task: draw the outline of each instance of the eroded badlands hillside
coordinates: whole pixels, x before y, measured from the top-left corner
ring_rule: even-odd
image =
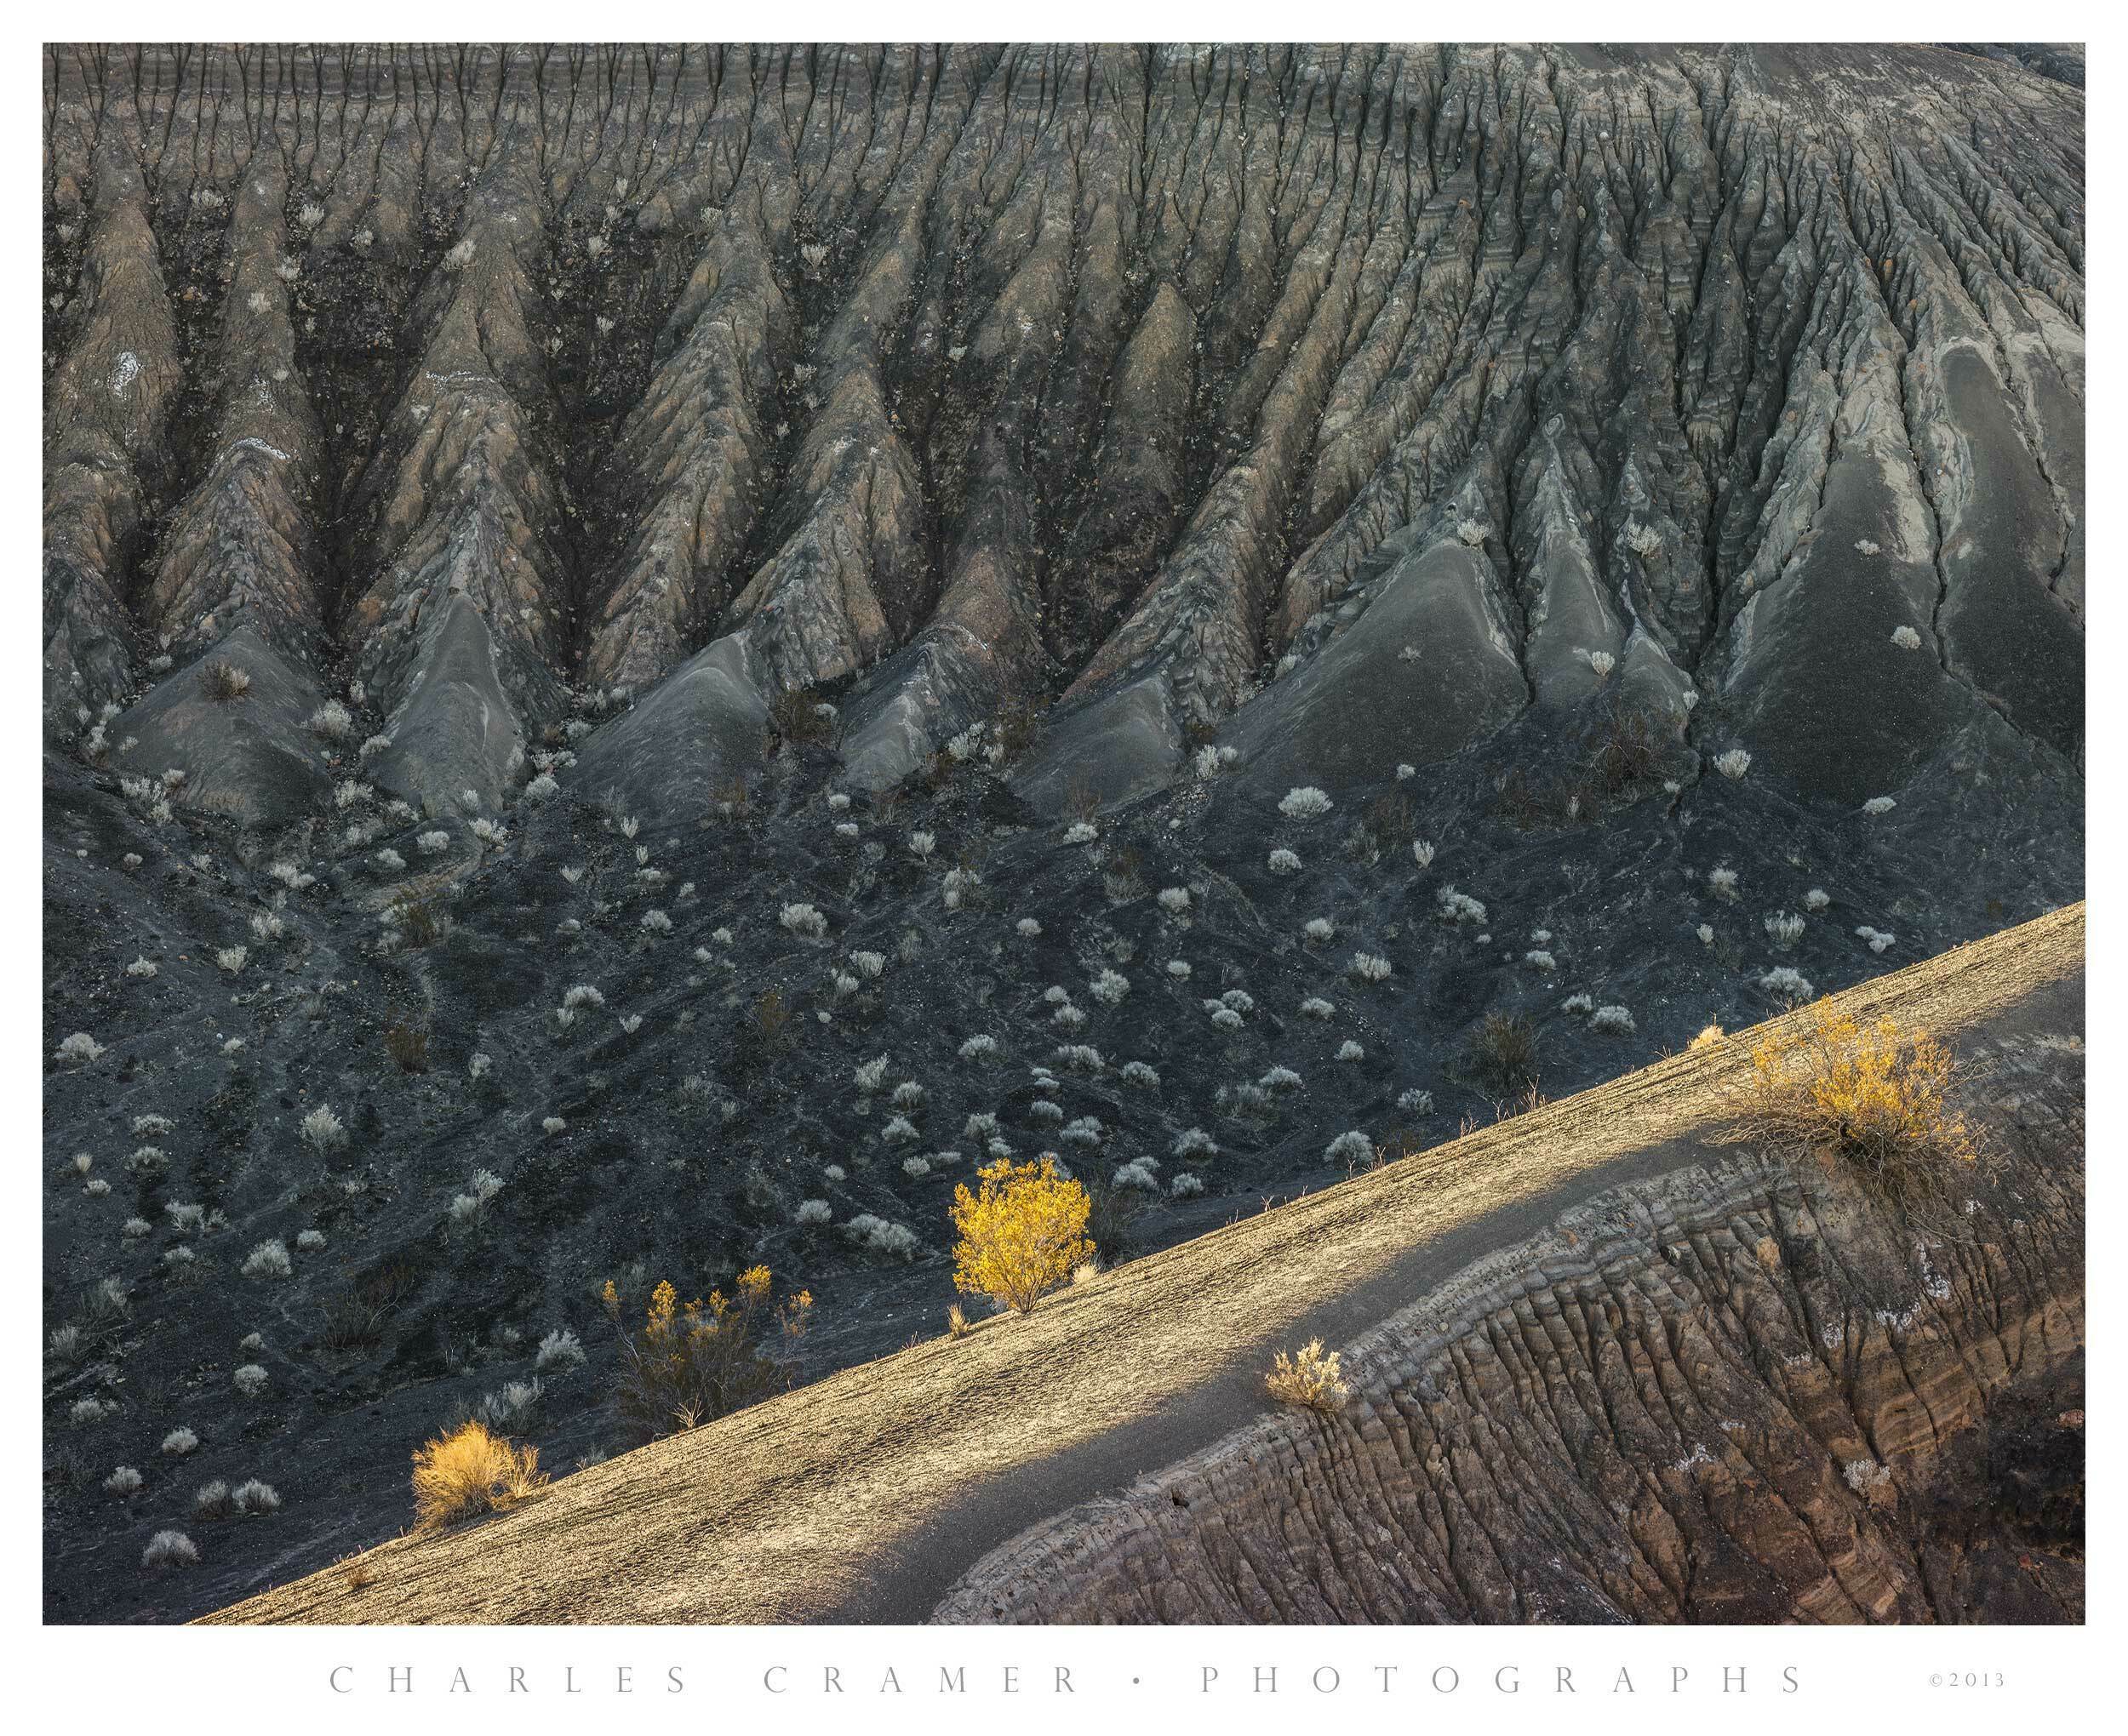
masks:
[[[1748,1045],[1733,1038],[1125,1266],[959,1339],[937,1339],[575,1476],[533,1503],[438,1539],[396,1542],[366,1560],[367,1583],[329,1571],[222,1613],[232,1621],[1996,1621],[2080,1620],[2083,1604],[2083,924],[2080,907],[1904,971],[1843,998],[1855,1013],[1942,1034],[1959,1050],[1991,1158],[1924,1220],[1889,1209],[1848,1172],[1785,1164],[1718,1137]],[[1344,1346],[1353,1393],[1332,1416],[1273,1407],[1261,1388],[1272,1350],[1318,1333]]]
[[[2083,896],[2083,97],[2078,55],[2042,49],[50,48],[44,62],[44,1122],[48,1616],[153,1621],[198,1614],[399,1530],[409,1449],[456,1409],[539,1382],[523,1429],[559,1470],[616,1451],[598,1287],[707,1288],[759,1260],[817,1296],[808,1379],[941,1329],[951,1190],[986,1156],[1055,1150],[1098,1191],[1104,1254],[1124,1261],[1677,1052],[1710,1018],[1733,1030]],[[192,1538],[197,1566],[144,1574],[141,1550],[167,1528]],[[257,1482],[278,1506],[229,1517],[200,1490]]]

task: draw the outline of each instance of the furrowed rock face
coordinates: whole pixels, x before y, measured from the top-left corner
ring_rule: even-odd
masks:
[[[1800,1190],[1778,1168],[1698,1174],[1596,1196],[1530,1242],[1498,1250],[1350,1345],[1341,1361],[1354,1396],[1330,1418],[1283,1409],[1104,1500],[1061,1515],[989,1555],[952,1586],[930,1619],[946,1622],[1364,1623],[2079,1621],[2084,1214],[2080,1171],[2052,1157],[2081,1140],[2081,1037],[2042,1030],[1988,1044],[2020,1154],[2003,1177],[1957,1202],[1958,1237],[1918,1232],[1852,1191]]]
[[[943,1328],[954,1187],[980,1162],[1056,1150],[1100,1196],[1102,1248],[1119,1280],[1274,1198],[1317,1199],[1376,1150],[1424,1151],[1677,1054],[1710,1019],[1733,1031],[2071,906],[2084,894],[2081,55],[2039,48],[50,46],[44,55],[44,1248],[49,1619],[197,1616],[403,1528],[407,1453],[450,1413],[536,1379],[546,1464],[615,1454],[604,1279],[705,1292],[759,1263],[820,1299],[800,1372],[824,1384]],[[1369,1356],[1364,1453],[1279,1424],[1227,1468],[1215,1505],[1260,1515],[1299,1458],[1440,1503],[1447,1557],[1410,1537],[1396,1585],[1321,1577],[1327,1607],[1513,1618],[1542,1596],[1524,1560],[1462,1583],[1443,1563],[1498,1535],[1467,1453],[1557,1503],[1558,1597],[1626,1616],[2008,1609],[1913,1544],[1905,1520],[1778,1457],[1864,1436],[1914,1488],[1937,1474],[1841,1363],[1823,1414],[1774,1381],[1716,1393],[1748,1436],[1649,1436],[1753,1512],[1731,1549],[1676,1498],[1583,1480],[1571,1432],[1510,1426],[1495,1387],[1446,1375],[1528,1313],[1604,1327],[1513,1366],[1547,1398],[1698,1376],[1651,1334],[1699,1331],[1731,1361],[1799,1355],[1775,1316],[1817,1305],[1802,1269],[1737,1261],[1769,1235],[1891,1259],[1883,1226],[1828,1225],[1775,1185],[1638,1202],[1625,1242],[1599,1225]],[[1146,1527],[1208,1619],[1276,1603],[1169,1507]],[[1980,1347],[2069,1301],[1943,1255]],[[1943,1418],[2020,1414],[2026,1388],[1902,1340]],[[1157,1608],[1101,1544],[1055,1591],[1075,1608]],[[209,1527],[195,1491],[260,1477],[283,1497],[272,1522]],[[1180,1465],[1261,1409],[1251,1368],[1243,1408],[1129,1465]],[[153,1530],[192,1526],[201,1571],[142,1573]],[[970,1609],[1033,1597],[1010,1562],[964,1587]],[[1755,1311],[1732,1340],[1678,1284]],[[1533,1045],[1519,1071],[1487,1049],[1502,1019]],[[1370,1331],[1450,1276],[1428,1279],[1347,1326]],[[972,1557],[894,1605],[926,1615]],[[697,1594],[652,1580],[656,1615]]]
[[[131,687],[148,636],[189,664],[253,617],[296,683],[350,665],[392,744],[377,778],[420,806],[500,806],[575,684],[643,698],[701,655],[743,675],[689,703],[700,765],[675,780],[601,767],[640,808],[691,802],[726,778],[777,693],[827,687],[849,711],[842,755],[861,787],[891,787],[972,723],[1059,701],[1017,784],[1051,808],[1077,785],[1108,804],[1164,786],[1209,736],[1335,758],[1349,732],[1319,711],[1307,671],[1348,634],[1415,653],[1371,689],[1368,711],[1427,713],[1404,746],[1422,765],[1590,703],[1608,658],[1655,730],[1708,752],[1738,743],[1800,793],[1859,802],[1994,717],[2072,762],[2082,751],[2081,94],[2003,58],[1928,49],[1097,49],[565,52],[262,49],[244,56],[53,50],[47,174],[54,221],[47,547],[48,712],[57,732]]]

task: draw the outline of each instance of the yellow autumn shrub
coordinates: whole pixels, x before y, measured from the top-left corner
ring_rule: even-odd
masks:
[[[1308,1342],[1291,1356],[1282,1351],[1276,1354],[1273,1370],[1266,1376],[1266,1386],[1273,1396],[1284,1402],[1329,1415],[1337,1414],[1350,1394],[1341,1374],[1340,1352],[1324,1352],[1319,1338]]]
[[[1978,1158],[1975,1134],[1953,1101],[1958,1065],[1948,1048],[1929,1035],[1904,1029],[1888,1018],[1869,1025],[1822,1004],[1809,1022],[1793,1030],[1768,1035],[1751,1048],[1752,1073],[1744,1091],[1748,1131],[1780,1147],[1812,1151],[1823,1162],[1845,1163],[1898,1202],[1908,1204],[1940,1194],[1948,1177]]]
[[[950,1216],[960,1238],[954,1249],[956,1285],[962,1292],[987,1295],[1023,1314],[1032,1311],[1040,1297],[1067,1279],[1076,1266],[1095,1255],[1094,1244],[1084,1235],[1092,1203],[1081,1184],[1056,1175],[1055,1157],[1044,1154],[1038,1162],[1017,1164],[1004,1159],[978,1170],[979,1191],[972,1193],[964,1184],[957,1187]]]
[[[499,1510],[539,1491],[548,1480],[538,1469],[538,1449],[529,1445],[518,1448],[493,1433],[478,1419],[471,1419],[414,1451],[412,1482],[418,1529],[429,1532],[483,1512]]]

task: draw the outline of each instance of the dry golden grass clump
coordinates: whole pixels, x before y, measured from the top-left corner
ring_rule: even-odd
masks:
[[[472,1419],[415,1451],[412,1481],[418,1530],[432,1531],[482,1513],[502,1510],[537,1493],[548,1481],[539,1470],[536,1448],[518,1447],[491,1433],[483,1423]]]
[[[1277,1352],[1273,1370],[1266,1378],[1267,1389],[1278,1400],[1330,1416],[1339,1413],[1350,1392],[1341,1376],[1338,1351],[1324,1352],[1319,1339],[1312,1339],[1290,1356],[1284,1351]]]
[[[1887,1018],[1868,1025],[1822,1005],[1808,1023],[1793,1031],[1768,1036],[1751,1048],[1752,1075],[1744,1089],[1744,1133],[1787,1151],[1810,1151],[1828,1168],[1848,1167],[1897,1204],[1912,1205],[1940,1196],[1951,1175],[1977,1161],[1976,1134],[1952,1101],[1958,1065],[1948,1048],[1926,1034],[1908,1031]]]
[[[767,1353],[769,1332],[787,1345],[794,1345],[809,1326],[813,1297],[803,1290],[771,1308],[772,1274],[764,1265],[741,1273],[730,1299],[719,1290],[681,1307],[673,1285],[661,1281],[653,1294],[640,1329],[621,1328],[621,1303],[611,1280],[604,1286],[604,1304],[620,1332],[621,1372],[616,1400],[621,1419],[648,1439],[689,1430],[790,1387],[794,1375],[790,1363]]]
[[[1083,1185],[1056,1176],[1055,1158],[1045,1155],[1036,1162],[1017,1165],[1004,1160],[978,1170],[980,1192],[972,1194],[964,1184],[957,1188],[950,1217],[960,1237],[954,1248],[956,1286],[962,1292],[987,1295],[1023,1314],[1032,1311],[1040,1297],[1071,1276],[1075,1267],[1095,1256],[1095,1247],[1084,1235],[1092,1203]]]
[[[1725,1034],[1719,1022],[1709,1022],[1690,1041],[1688,1050],[1696,1051],[1713,1047],[1723,1041]]]

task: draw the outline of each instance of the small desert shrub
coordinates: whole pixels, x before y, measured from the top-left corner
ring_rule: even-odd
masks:
[[[207,663],[203,671],[202,686],[208,698],[216,702],[227,703],[242,700],[249,694],[252,679],[247,671],[226,660],[216,659]]]
[[[657,1285],[639,1328],[625,1326],[617,1288],[609,1281],[602,1299],[618,1334],[620,1361],[616,1408],[623,1423],[648,1440],[696,1426],[790,1387],[794,1374],[791,1362],[768,1352],[772,1330],[785,1346],[796,1344],[810,1323],[811,1293],[801,1291],[771,1307],[772,1276],[766,1266],[755,1266],[739,1276],[732,1298],[713,1289],[707,1301],[679,1305],[676,1289],[666,1281]]]
[[[754,1039],[764,1047],[772,1046],[781,1037],[792,1014],[790,1005],[779,989],[770,988],[757,999],[750,1014],[750,1028]]]
[[[1339,1413],[1350,1392],[1341,1373],[1339,1353],[1324,1351],[1319,1339],[1313,1339],[1290,1356],[1284,1351],[1276,1354],[1273,1368],[1266,1379],[1267,1390],[1279,1401],[1330,1416]]]
[[[1392,974],[1393,969],[1390,961],[1381,956],[1361,951],[1354,954],[1350,964],[1350,972],[1355,979],[1368,983],[1384,981]]]
[[[64,1061],[78,1063],[94,1060],[104,1053],[104,1046],[96,1042],[89,1033],[77,1031],[65,1038],[56,1052],[57,1058]]]
[[[257,1478],[252,1478],[239,1485],[231,1493],[232,1508],[237,1515],[262,1516],[277,1510],[281,1504],[277,1492],[270,1485]]]
[[[307,1113],[301,1124],[301,1136],[305,1143],[322,1155],[331,1152],[346,1143],[344,1127],[329,1105],[322,1105]]]
[[[1740,780],[1748,774],[1753,758],[1748,751],[1740,747],[1730,749],[1715,757],[1713,762],[1715,769],[1725,778],[1733,780]]]
[[[770,728],[778,739],[799,745],[827,742],[832,734],[833,709],[824,707],[815,694],[809,689],[787,688],[778,693],[769,706]]]
[[[971,1193],[965,1185],[957,1187],[950,1217],[960,1238],[954,1248],[956,1288],[964,1293],[984,1294],[1023,1314],[1031,1311],[1041,1296],[1064,1281],[1074,1267],[1095,1252],[1084,1233],[1091,1203],[1082,1185],[1058,1177],[1055,1160],[1045,1155],[1036,1162],[1018,1165],[1004,1161],[978,1170],[979,1192]]]
[[[1343,1164],[1371,1160],[1375,1151],[1374,1144],[1364,1133],[1354,1128],[1340,1134],[1325,1146],[1324,1162],[1333,1164]]]
[[[1450,885],[1444,888],[1437,896],[1437,907],[1442,921],[1460,924],[1483,924],[1487,919],[1487,908],[1483,903]]]
[[[189,1567],[198,1562],[198,1549],[185,1533],[173,1529],[165,1529],[155,1533],[142,1555],[142,1566],[152,1568]]]
[[[403,1073],[417,1074],[427,1071],[429,1034],[426,1030],[405,1022],[394,1021],[385,1025],[383,1035],[384,1044],[390,1056]]]
[[[115,1496],[124,1498],[138,1492],[144,1480],[137,1468],[126,1465],[119,1465],[104,1480],[103,1487],[106,1492]]]
[[[912,1260],[922,1247],[914,1233],[905,1225],[884,1219],[873,1213],[862,1212],[841,1226],[865,1251]],[[830,1179],[842,1179],[831,1174]]]
[[[779,917],[781,925],[792,934],[816,939],[824,935],[827,929],[827,920],[810,903],[793,903],[781,906]]]
[[[1280,814],[1291,819],[1307,819],[1316,818],[1330,811],[1335,803],[1326,792],[1315,786],[1300,786],[1290,790],[1278,804]]]
[[[411,1263],[395,1259],[351,1281],[326,1304],[323,1339],[327,1346],[337,1350],[356,1349],[375,1344],[380,1339],[385,1326],[401,1305],[420,1288],[420,1274]]]
[[[494,1435],[479,1419],[469,1419],[442,1436],[430,1440],[413,1453],[412,1482],[418,1531],[431,1533],[466,1518],[504,1509],[537,1493],[548,1481],[538,1470],[537,1449],[530,1446],[517,1448]]]
[[[1622,1005],[1610,1004],[1597,1007],[1590,1017],[1590,1028],[1599,1033],[1621,1035],[1632,1033],[1636,1028],[1630,1010]]]
[[[284,1277],[289,1276],[292,1269],[290,1259],[284,1243],[278,1237],[260,1242],[252,1249],[241,1267],[242,1276],[252,1277]]]
[[[1505,1097],[1537,1081],[1537,1045],[1535,1027],[1527,1017],[1496,1013],[1487,1014],[1472,1042],[1472,1071],[1480,1084],[1495,1096]]]
[[[337,700],[329,701],[312,714],[308,720],[308,727],[315,733],[329,740],[343,740],[352,734],[353,727],[352,718],[346,707]]]
[[[1297,854],[1288,848],[1275,848],[1268,854],[1267,865],[1271,872],[1280,875],[1286,875],[1299,871],[1303,865]]]
[[[1792,1006],[1799,1006],[1815,998],[1814,985],[1791,966],[1777,966],[1759,979],[1760,987],[1775,995]]]
[[[1645,712],[1628,707],[1622,694],[1607,705],[1586,737],[1588,745],[1583,763],[1589,785],[1599,795],[1613,797],[1652,779],[1662,768],[1662,742],[1655,723]],[[1599,678],[1610,671],[1598,669]]]
[[[581,1342],[575,1333],[564,1328],[558,1328],[546,1333],[539,1345],[535,1361],[535,1370],[539,1372],[563,1371],[582,1366],[586,1359]]]
[[[478,1408],[478,1418],[492,1429],[503,1433],[524,1433],[537,1414],[544,1396],[543,1384],[535,1378],[531,1382],[510,1381],[499,1391],[485,1394]]]
[[[1851,1015],[1824,1006],[1801,1029],[1768,1036],[1752,1048],[1752,1076],[1742,1093],[1742,1134],[1786,1152],[1811,1152],[1828,1168],[1850,1168],[1895,1203],[1909,1206],[1939,1199],[1949,1179],[1977,1162],[1976,1134],[1953,1103],[1958,1066],[1948,1048],[1927,1034],[1905,1029],[1889,1019],[1866,1025]]]
[[[256,1397],[269,1384],[268,1372],[257,1363],[246,1363],[237,1368],[232,1373],[232,1383],[245,1397]]]

